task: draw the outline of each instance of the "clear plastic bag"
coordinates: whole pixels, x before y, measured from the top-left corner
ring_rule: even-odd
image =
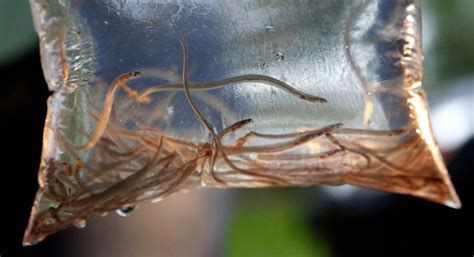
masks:
[[[49,113],[45,124],[43,153],[39,175],[40,185],[24,240],[25,245],[36,243],[48,235],[71,225],[84,226],[86,218],[116,210],[125,212],[140,202],[160,200],[173,193],[200,187],[248,187],[328,185],[349,184],[386,191],[412,195],[454,207],[461,206],[432,135],[424,92],[421,86],[423,56],[420,47],[420,7],[418,1],[339,1],[329,0],[271,1],[196,0],[182,1],[131,1],[31,0],[32,12],[41,41],[42,61],[46,79],[53,93],[48,103]]]

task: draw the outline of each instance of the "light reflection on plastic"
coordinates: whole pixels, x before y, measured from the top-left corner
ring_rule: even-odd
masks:
[[[432,123],[435,136],[440,147],[443,151],[454,150],[458,148],[470,138],[474,136],[474,93],[471,97],[451,98],[449,101],[434,107],[432,113]]]

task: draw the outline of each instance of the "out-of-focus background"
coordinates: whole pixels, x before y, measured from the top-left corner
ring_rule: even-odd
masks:
[[[94,219],[82,230],[72,228],[54,235],[36,246],[25,248],[20,245],[37,187],[37,173],[41,151],[42,130],[46,111],[46,100],[49,94],[42,74],[37,37],[33,27],[27,0],[0,0],[0,131],[2,146],[0,180],[1,213],[0,226],[0,256],[68,256],[72,257],[131,256],[141,257],[156,256],[408,256],[474,256],[473,196],[474,192],[474,17],[474,0],[447,1],[443,0],[423,1],[423,45],[426,57],[424,86],[428,93],[434,130],[463,206],[460,211],[406,196],[383,193],[346,186],[340,187],[319,187],[292,189],[198,190],[174,196],[159,203],[140,206],[130,217],[124,218],[111,214],[104,218]]]

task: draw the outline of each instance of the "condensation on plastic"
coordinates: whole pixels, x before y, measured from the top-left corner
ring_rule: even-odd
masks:
[[[127,1],[105,0],[30,0],[36,28],[40,38],[43,69],[49,87],[54,93],[48,101],[49,112],[45,124],[43,153],[39,175],[39,188],[23,244],[35,244],[48,235],[72,225],[84,227],[86,218],[118,210],[128,210],[140,202],[160,200],[173,193],[205,186],[228,187],[303,186],[321,184],[338,185],[347,184],[412,195],[454,207],[460,204],[432,135],[422,83],[422,53],[420,47],[420,5],[418,1],[381,1],[303,0],[293,1],[247,0]]]

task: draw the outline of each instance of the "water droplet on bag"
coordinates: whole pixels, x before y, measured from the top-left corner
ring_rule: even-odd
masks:
[[[46,218],[44,221],[44,224],[47,225],[53,225],[55,223],[54,219],[50,218]]]
[[[84,219],[76,219],[73,221],[73,225],[76,227],[81,229],[85,227],[86,225],[86,220]]]
[[[162,201],[163,198],[161,197],[156,197],[158,198],[154,198],[154,199],[150,201],[153,203],[157,203],[161,201]]]
[[[266,31],[269,32],[273,32],[274,30],[274,26],[270,25],[266,25],[265,28]]]
[[[284,56],[283,53],[279,52],[277,54],[276,52],[276,57],[278,61],[279,62],[284,60]]]
[[[256,66],[263,69],[264,67],[265,69],[266,62],[261,60],[258,60],[256,64],[258,65]]]
[[[117,215],[121,216],[122,217],[127,217],[137,208],[134,206],[126,206],[128,207],[121,208],[116,210]]]

